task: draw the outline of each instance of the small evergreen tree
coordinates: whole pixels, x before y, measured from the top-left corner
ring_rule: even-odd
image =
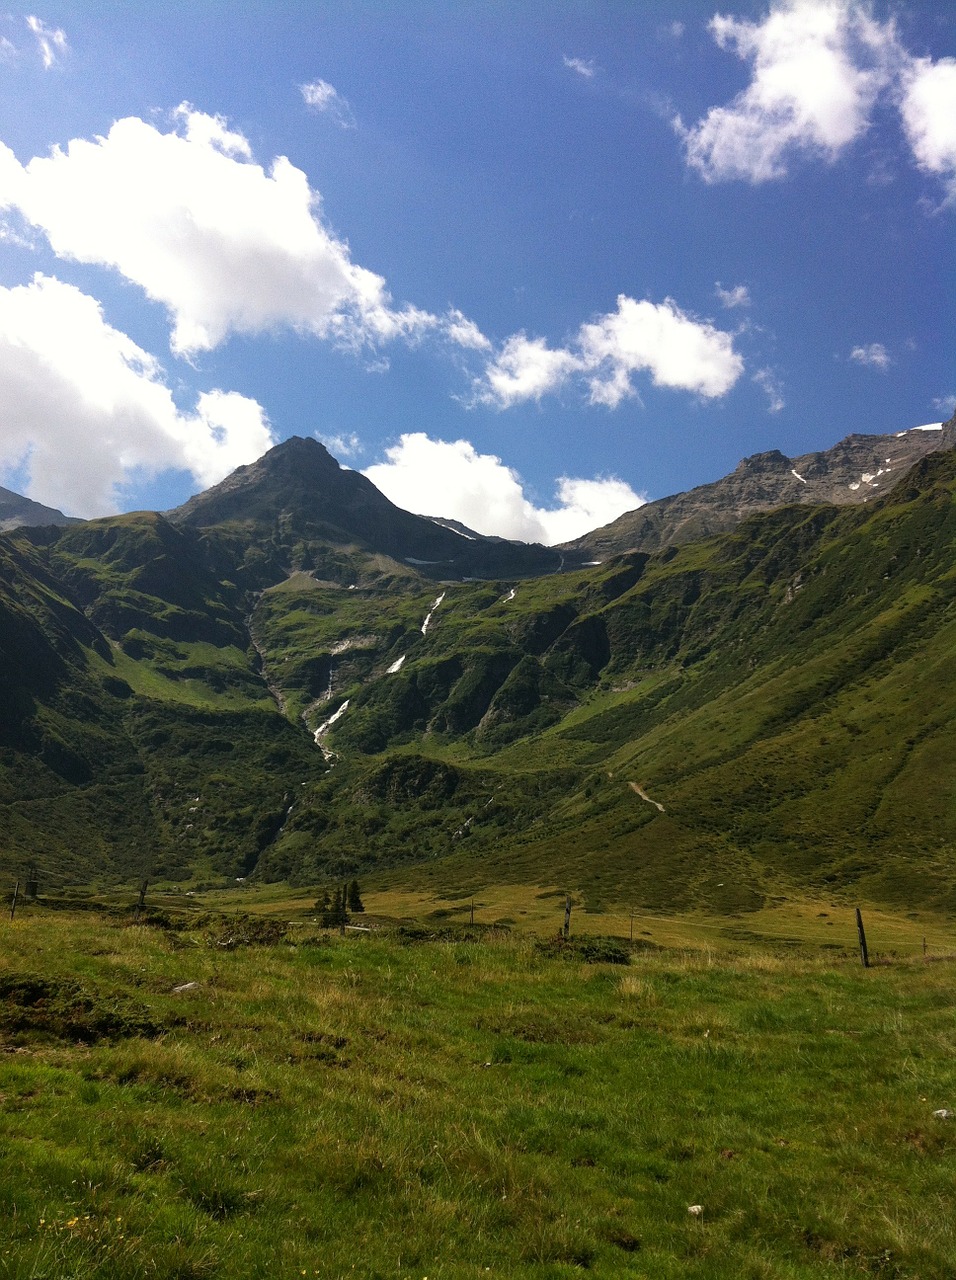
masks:
[[[341,927],[348,921],[347,908],[347,901],[343,890],[337,887],[332,894],[328,907],[323,910],[321,925],[327,928]]]
[[[348,910],[353,913],[362,913],[365,909],[360,894],[359,884],[357,880],[353,880],[348,887]]]

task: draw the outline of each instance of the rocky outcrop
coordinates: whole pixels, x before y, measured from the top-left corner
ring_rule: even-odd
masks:
[[[597,558],[633,550],[650,552],[695,541],[716,533],[729,532],[750,515],[793,504],[859,505],[894,486],[922,457],[956,446],[956,417],[945,424],[917,428],[890,435],[851,434],[830,449],[789,458],[776,449],[743,459],[732,473],[715,482],[647,504],[567,545],[565,549]]]

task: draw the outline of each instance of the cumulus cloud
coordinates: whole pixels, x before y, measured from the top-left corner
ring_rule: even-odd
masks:
[[[581,327],[580,342],[588,370],[592,402],[615,406],[623,397],[635,394],[630,379],[633,372],[648,371],[655,385],[691,391],[708,398],[723,396],[733,386],[743,370],[743,359],[734,351],[731,335],[683,312],[671,298],[658,305],[620,295],[617,310]]]
[[[431,439],[425,433],[408,433],[386,452],[387,461],[369,467],[363,473],[397,505],[419,514],[455,519],[478,532],[550,545],[578,537],[647,501],[622,480],[614,478],[579,479],[564,477],[557,482],[556,507],[538,508],[525,494],[519,474],[494,455],[479,453],[466,439],[449,442]]]
[[[722,305],[728,309],[734,309],[740,307],[748,307],[752,304],[747,285],[738,285],[728,289],[723,288],[718,280],[715,287],[715,292]]]
[[[354,128],[354,117],[348,102],[331,84],[321,78],[312,82],[300,85],[300,91],[306,105],[315,111],[328,114],[344,128]]]
[[[563,63],[566,68],[573,71],[584,78],[589,79],[594,77],[596,69],[593,59],[584,59],[577,57],[569,57],[565,55],[563,58]]]
[[[944,415],[947,419],[953,416],[956,411],[956,394],[952,394],[934,398],[933,405],[936,411]]]
[[[863,365],[874,367],[884,370],[888,368],[891,362],[891,357],[882,343],[874,343],[860,345],[852,349],[850,353],[850,359]]]
[[[17,209],[28,223],[42,231],[59,257],[113,268],[167,308],[173,323],[171,346],[177,354],[211,350],[233,333],[256,334],[284,326],[354,347],[400,339],[413,342],[442,324],[439,318],[412,306],[395,308],[382,277],[354,263],[347,244],[334,236],[321,220],[319,194],[311,189],[305,174],[280,155],[267,171],[252,160],[248,141],[218,116],[209,116],[184,104],[175,114],[175,128],[167,133],[134,116],[116,122],[105,137],[75,140],[21,166],[9,148],[0,143],[0,208]]]
[[[71,285],[38,273],[29,284],[0,290],[0,466],[6,473],[24,465],[29,475],[27,491],[32,498],[86,516],[118,510],[118,490],[133,475],[154,475],[171,468],[188,470],[202,487],[216,482],[239,465],[254,460],[274,442],[264,411],[257,402],[234,392],[215,390],[201,393],[192,413],[179,410],[156,359],[106,322],[98,302]]]
[[[816,156],[832,161],[870,128],[875,105],[882,98],[898,106],[909,147],[919,168],[942,179],[949,203],[956,199],[956,59],[915,58],[901,44],[893,21],[878,22],[870,5],[857,0],[777,0],[761,22],[717,14],[708,26],[716,43],[752,65],[750,83],[729,104],[715,107],[690,128],[678,116],[672,121],[684,144],[688,163],[709,183],[742,178],[755,184],[784,177],[797,155]],[[872,181],[886,181],[886,167],[877,166]]]
[[[928,58],[912,59],[905,69],[902,81],[901,112],[905,131],[918,166],[925,171],[941,177],[947,187],[947,202],[956,201],[956,59],[946,58],[934,63]]]
[[[503,409],[527,400],[540,400],[544,394],[558,390],[571,375],[583,367],[581,359],[567,350],[549,348],[544,339],[530,339],[524,333],[513,335],[506,340],[496,358],[487,366],[478,397]]]
[[[743,372],[743,360],[734,349],[732,335],[686,313],[670,298],[659,304],[619,295],[616,310],[583,325],[568,347],[552,348],[542,339],[513,334],[488,366],[476,390],[480,401],[504,408],[557,391],[573,379],[582,380],[591,403],[615,408],[623,399],[637,395],[632,379],[636,373],[648,373],[655,385],[690,391],[711,399],[726,394]]]
[[[28,27],[35,37],[43,65],[45,69],[50,69],[67,50],[67,41],[65,33],[62,29],[50,27],[39,18],[33,15],[28,15],[25,20]]]
[[[696,125],[686,129],[678,117],[674,124],[684,141],[688,161],[708,182],[741,178],[757,183],[785,176],[790,158],[801,151],[832,160],[866,130],[876,97],[888,83],[899,48],[892,23],[881,24],[872,18],[867,7],[849,0],[788,0],[774,5],[762,23],[717,14],[708,25],[717,44],[752,64],[751,83],[726,106],[713,107]]]

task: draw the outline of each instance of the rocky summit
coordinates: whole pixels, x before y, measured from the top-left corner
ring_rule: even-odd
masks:
[[[947,424],[935,424],[887,435],[851,434],[830,449],[789,458],[776,449],[743,459],[734,471],[716,482],[646,504],[610,524],[568,544],[567,550],[603,555],[633,550],[654,551],[666,546],[686,543],[731,529],[752,514],[791,504],[862,505],[893,486],[917,461],[931,453],[956,447],[956,427],[952,420]]]

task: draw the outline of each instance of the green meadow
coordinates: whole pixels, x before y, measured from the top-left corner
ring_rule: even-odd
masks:
[[[557,941],[564,896],[546,888],[476,893],[474,926],[470,898],[431,898],[384,883],[366,893],[368,932],[320,930],[307,896],[276,888],[154,904],[137,924],[128,908],[60,909],[29,905],[0,925],[0,1276],[26,1280],[240,1277],[619,1277],[732,1280],[864,1276],[941,1280],[956,1273],[956,1118],[933,1114],[956,1109],[955,964],[944,921],[867,913],[875,965],[861,968],[849,909],[814,901],[737,918],[598,915],[574,903],[570,945]]]

